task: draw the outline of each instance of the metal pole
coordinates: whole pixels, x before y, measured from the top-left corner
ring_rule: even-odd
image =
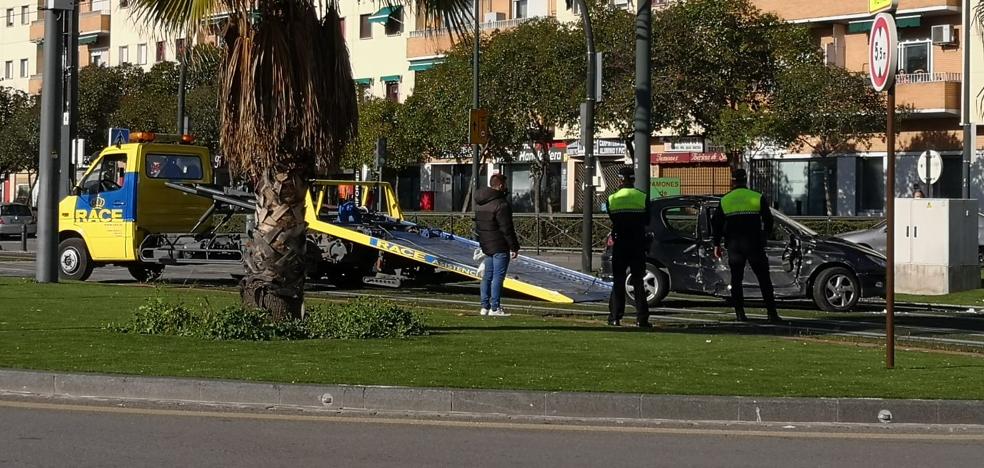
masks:
[[[887,259],[886,268],[886,368],[890,369],[894,368],[895,348],[894,310],[895,296],[894,290],[895,276],[895,148],[895,84],[888,88],[887,101],[888,116],[886,132],[887,154],[886,193],[886,211],[887,225],[886,254]]]
[[[963,126],[962,177],[962,198],[966,199],[970,198],[970,168],[976,141],[976,133],[975,126],[972,122],[971,110],[970,67],[971,58],[970,51],[970,45],[972,40],[971,27],[971,0],[965,0],[962,6],[962,17],[963,21],[961,46],[963,54],[962,104],[961,122]]]
[[[593,239],[592,230],[594,197],[595,199],[594,172],[595,161],[594,156],[594,107],[595,103],[596,53],[589,12],[584,0],[576,0],[580,9],[584,27],[587,52],[586,89],[586,98],[582,110],[582,140],[585,153],[584,184],[582,207],[582,270],[586,273],[592,273],[592,253]]]
[[[44,63],[43,72],[39,162],[38,227],[37,233],[38,247],[36,262],[36,280],[40,283],[58,282],[57,252],[58,246],[58,220],[57,205],[58,199],[59,137],[62,114],[62,55],[63,47],[62,22],[67,11],[50,9],[44,10]]]
[[[635,76],[636,82],[635,93],[634,136],[634,159],[635,187],[648,195],[650,191],[650,157],[651,113],[651,78],[652,68],[651,64],[652,0],[639,1],[636,19],[636,51]]]
[[[178,134],[182,135],[186,133],[185,128],[185,105],[186,83],[187,54],[189,38],[185,38],[183,45],[183,50],[178,51],[179,67],[179,84],[177,108],[177,122],[176,129]]]
[[[78,71],[79,67],[78,40],[78,31],[79,5],[78,1],[72,1],[72,10],[65,15],[65,43],[64,104],[63,108],[64,116],[62,121],[60,154],[58,195],[60,200],[69,195],[70,188],[74,185],[73,156],[74,141],[77,137],[78,93]]]
[[[480,89],[479,85],[480,63],[480,46],[481,32],[480,27],[481,1],[474,0],[474,17],[475,39],[473,51],[473,109],[480,109]],[[473,159],[472,164],[472,169],[473,173],[471,201],[472,207],[476,206],[474,201],[478,191],[483,185],[481,181],[480,170],[480,156],[481,148],[479,144],[474,144],[472,152]]]

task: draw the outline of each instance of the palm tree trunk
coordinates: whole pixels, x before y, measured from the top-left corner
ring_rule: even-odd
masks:
[[[305,276],[305,252],[307,223],[304,218],[307,184],[300,171],[278,167],[264,170],[256,185],[256,227],[250,234],[244,261],[247,274],[240,284],[242,305],[268,311],[275,321],[301,317]]]

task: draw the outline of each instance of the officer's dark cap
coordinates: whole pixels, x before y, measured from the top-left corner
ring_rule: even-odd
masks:
[[[621,168],[619,171],[619,176],[623,179],[630,179],[635,178],[635,173],[633,168],[628,166]]]
[[[747,173],[745,169],[738,168],[732,171],[731,177],[732,181],[739,182],[747,181]]]

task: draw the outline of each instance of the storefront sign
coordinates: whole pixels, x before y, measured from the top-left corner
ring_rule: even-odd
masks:
[[[667,197],[681,195],[681,183],[679,178],[675,177],[662,177],[658,178],[652,178],[650,181],[650,198],[654,199]]]
[[[727,157],[724,153],[718,152],[664,152],[660,153],[651,153],[651,164],[681,164],[704,163],[727,163]]]
[[[528,145],[524,145],[523,149],[518,154],[515,158],[514,162],[526,163],[534,161],[535,158],[542,158],[542,154],[538,151],[535,155]],[[563,160],[564,148],[559,144],[553,144],[549,149],[549,162],[562,162]]]
[[[606,140],[595,140],[594,151],[594,156],[615,157],[624,157],[626,153],[625,145],[622,141]],[[569,156],[579,157],[584,156],[584,149],[578,140],[567,145],[567,152]]]

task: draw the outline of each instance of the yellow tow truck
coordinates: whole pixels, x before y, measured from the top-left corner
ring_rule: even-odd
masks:
[[[131,142],[107,147],[95,159],[72,194],[60,202],[60,276],[65,279],[86,280],[95,267],[111,264],[125,266],[137,281],[158,279],[167,265],[196,264],[241,264],[248,227],[229,233],[218,232],[236,213],[252,214],[256,198],[250,193],[214,183],[208,149],[191,144],[190,137],[165,137],[144,132],[130,134]],[[327,279],[338,286],[372,285],[398,287],[408,282],[443,282],[451,278],[481,279],[480,254],[475,241],[406,221],[391,186],[384,182],[340,180],[312,180],[307,200],[306,219],[308,226],[308,276],[315,280]],[[560,303],[607,300],[612,286],[601,279],[522,255],[511,263],[505,287],[537,298]],[[217,214],[222,220],[209,223]]]

